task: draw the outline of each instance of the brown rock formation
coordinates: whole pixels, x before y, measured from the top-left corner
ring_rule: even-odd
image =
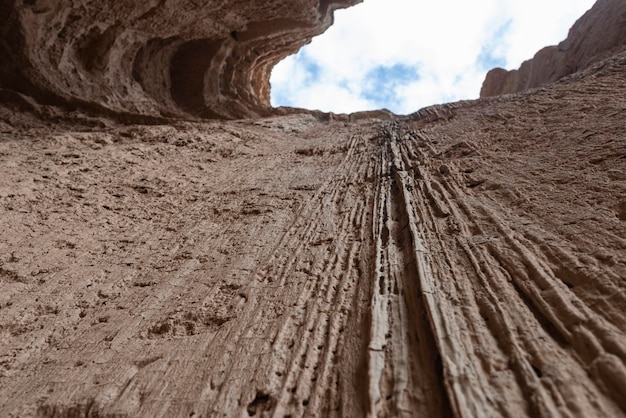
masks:
[[[566,76],[586,68],[595,63],[624,49],[626,45],[626,2],[619,0],[599,0],[589,11],[574,24],[569,33],[568,38],[557,46],[546,47],[538,52],[533,59],[524,62],[518,70],[507,71],[501,68],[495,68],[488,73],[481,89],[480,97],[486,97],[517,92],[540,86],[547,83],[556,81]]]
[[[255,75],[244,58],[221,58],[225,47],[202,38],[119,47],[135,35],[98,26],[96,40],[60,42],[52,36],[46,53],[3,43],[3,54],[22,52],[3,75],[3,84],[12,76],[13,90],[0,93],[0,417],[75,418],[260,416],[381,417],[626,417],[626,52],[613,55],[557,83],[521,94],[428,107],[402,119],[383,110],[345,116],[281,108],[279,116],[231,121],[171,121],[161,125],[124,124],[108,118],[118,112],[189,115],[202,100],[191,87],[173,91],[173,84],[222,90],[205,65],[241,63]],[[230,73],[238,83],[214,101],[212,111],[224,116],[262,112],[241,93],[247,87],[236,68],[214,73],[217,78]],[[261,49],[264,26],[247,25],[247,35],[236,33],[224,43],[253,41]],[[191,16],[191,2],[176,12],[166,1],[145,19]],[[108,67],[134,71],[140,81],[113,78]],[[57,50],[58,45],[72,45],[85,52],[75,73],[75,48]],[[55,3],[30,2],[26,6],[41,14]],[[112,66],[124,61],[121,51],[132,51],[132,67]],[[53,71],[54,50],[67,74]],[[134,12],[120,1],[119,19]],[[222,22],[237,20],[242,15],[223,13]],[[138,90],[116,96],[125,83]],[[216,52],[210,62],[194,51]],[[24,22],[14,15],[1,15],[5,22]],[[226,5],[215,1],[215,10],[228,10]],[[263,6],[244,6],[261,13]]]
[[[92,109],[100,113],[113,112],[157,116],[195,116],[213,118],[230,118],[270,114],[269,93],[269,75],[274,65],[286,56],[293,53],[314,36],[324,31],[332,22],[332,10],[354,4],[361,0],[345,0],[191,1],[154,0],[143,2],[110,0],[87,3],[73,0],[0,0],[0,88],[11,90],[30,96],[42,103]]]
[[[233,122],[178,123],[174,126],[117,126],[105,129],[2,118],[0,156],[0,417],[70,417],[365,416],[489,417],[626,416],[626,135],[626,58],[624,53],[577,77],[528,94],[427,108],[404,120],[389,122],[374,120],[322,122],[306,114]]]

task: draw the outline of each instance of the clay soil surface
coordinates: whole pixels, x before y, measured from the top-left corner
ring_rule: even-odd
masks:
[[[3,107],[0,133],[0,416],[197,417],[224,416],[453,416],[626,416],[626,60],[622,55],[582,75],[536,91],[503,98],[441,106],[399,121],[321,122],[307,114],[256,120],[143,126],[111,125],[101,128],[37,122]]]

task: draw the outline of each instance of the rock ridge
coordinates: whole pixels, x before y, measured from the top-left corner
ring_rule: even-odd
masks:
[[[523,63],[519,69],[510,71],[500,68],[493,68],[487,75],[483,83],[480,94],[481,98],[518,92],[552,82],[586,68],[595,63],[624,50],[626,43],[626,2],[619,0],[598,0],[591,9],[582,16],[573,26],[570,30],[567,39],[556,46],[549,46],[542,49],[531,59]]]

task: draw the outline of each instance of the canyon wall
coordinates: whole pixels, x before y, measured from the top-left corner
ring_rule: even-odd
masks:
[[[60,123],[19,128],[0,125],[0,417],[74,418],[233,417],[540,417],[626,417],[626,61],[624,52],[597,67],[541,89],[515,95],[432,107],[391,123],[375,119],[322,121],[309,114],[231,121],[178,122],[170,125],[114,125],[103,129]]]
[[[335,9],[352,5],[361,0],[282,0],[258,1],[182,0],[119,1],[115,0],[81,2],[73,0],[0,0],[0,92],[5,100],[18,94],[30,96],[40,103],[87,109],[106,114],[119,113],[172,117],[232,118],[261,116],[271,113],[269,76],[273,66],[329,27]]]
[[[626,44],[626,2],[621,0],[599,0],[587,13],[576,22],[570,30],[567,39],[556,46],[550,46],[542,49],[530,60],[524,62],[518,70],[507,71],[501,68],[495,68],[488,73],[481,89],[480,97],[486,97],[517,92],[536,87],[558,80],[565,76],[572,74],[616,53],[623,49]]]
[[[127,1],[0,0],[0,417],[74,418],[233,417],[605,417],[626,418],[626,61],[626,51],[599,53],[594,45],[624,34],[609,30],[625,0],[602,1],[574,27],[568,48],[587,68],[544,87],[515,94],[427,107],[404,117],[383,110],[346,115],[269,108],[267,76],[273,63],[331,24],[333,9],[356,2],[159,0],[144,5]],[[535,62],[538,69],[548,68],[554,48],[547,48]]]

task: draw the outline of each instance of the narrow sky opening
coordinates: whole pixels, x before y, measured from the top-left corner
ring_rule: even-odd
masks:
[[[447,0],[435,1],[413,0],[365,0],[362,4],[335,12],[335,23],[327,32],[317,37],[295,55],[289,57],[275,67],[271,76],[273,106],[290,106],[342,113],[385,108],[399,114],[407,114],[429,105],[477,97],[487,71],[495,67],[514,69],[545,46],[557,44],[566,38],[569,29],[593,4],[595,0]]]

